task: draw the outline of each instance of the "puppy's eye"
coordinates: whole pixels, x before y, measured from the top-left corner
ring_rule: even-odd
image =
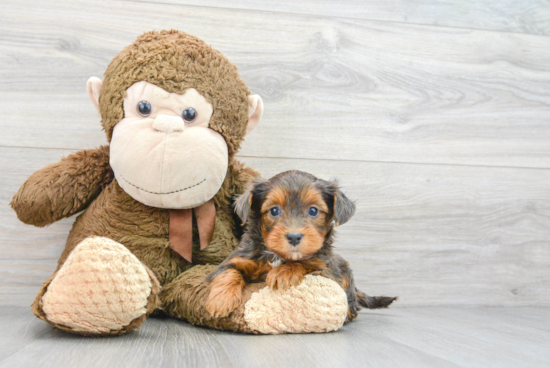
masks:
[[[312,217],[316,217],[318,214],[318,209],[315,207],[310,207],[308,210],[308,215]]]
[[[281,214],[281,210],[277,207],[274,207],[270,209],[270,213],[272,217],[276,217],[280,215]]]
[[[138,113],[142,116],[146,117],[150,115],[152,111],[152,107],[150,103],[147,101],[143,100],[139,102],[137,106]]]
[[[191,107],[190,107],[186,109],[185,109],[182,114],[182,117],[185,122],[189,123],[195,120],[197,116],[197,113],[195,109]]]

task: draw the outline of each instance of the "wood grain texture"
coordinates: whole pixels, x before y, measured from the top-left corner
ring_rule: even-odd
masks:
[[[0,149],[0,304],[29,305],[42,282],[53,272],[74,218],[39,229],[21,224],[7,204],[28,175],[76,149],[96,147],[106,142],[97,115],[85,92],[85,83],[90,75],[100,76],[113,56],[145,30],[178,28],[201,37],[234,61],[251,90],[264,98],[266,111],[263,121],[247,139],[241,151],[242,159],[268,177],[287,169],[302,169],[324,178],[339,177],[347,194],[358,201],[357,215],[338,231],[337,250],[352,264],[359,287],[370,294],[400,295],[397,306],[550,306],[550,63],[546,2],[501,1],[499,12],[485,0],[471,4],[455,1],[415,2],[400,0],[376,5],[371,1],[338,7],[330,2],[296,2],[293,9],[283,10],[290,2],[263,3],[247,0],[232,3],[233,10],[213,0],[201,6],[129,1],[3,0],[0,16],[0,105],[2,109]],[[437,17],[442,25],[504,30],[500,32],[409,24],[432,23]],[[389,8],[395,18],[385,19]]]
[[[350,222],[338,229],[336,251],[350,262],[359,288],[372,295],[400,295],[398,307],[436,305],[529,306],[550,306],[550,170],[433,165],[242,157],[243,161],[267,177],[291,169],[307,171],[325,179],[337,177],[346,194],[357,202],[357,212]],[[10,198],[33,171],[57,160],[71,151],[6,147],[0,149],[0,187],[4,188],[0,197],[0,304],[28,305],[41,284],[54,270],[73,220],[67,219],[46,228],[34,228],[20,223],[8,205]]]
[[[549,308],[412,308],[361,312],[356,322],[345,326],[339,331],[327,334],[260,336],[228,333],[194,327],[184,322],[170,320],[148,319],[140,330],[119,337],[105,338],[85,338],[54,330],[44,322],[33,317],[29,310],[11,307],[0,307],[0,314],[0,367],[18,368],[39,366],[44,368],[85,367],[240,367],[392,367],[514,367],[542,367],[550,365],[550,351],[548,347],[550,312]]]
[[[220,8],[98,0],[94,2],[50,0],[40,2],[4,0],[0,17],[0,96],[3,110],[1,146],[68,148],[95,147],[105,142],[97,114],[87,99],[84,85],[89,76],[102,74],[109,61],[139,34],[150,29],[178,28],[201,37],[223,53],[238,66],[245,82],[265,100],[265,118],[249,138],[241,153],[246,156],[396,162],[550,168],[550,38],[541,36],[320,16]]]
[[[384,1],[370,0],[314,0],[298,1],[286,0],[278,1],[244,0],[233,2],[217,0],[130,0],[151,3],[168,3],[182,5],[191,5],[253,10],[332,17],[341,17],[370,20],[375,20],[428,25],[455,27],[535,34],[542,35],[550,35],[550,2],[546,0],[515,0],[497,1],[485,0],[467,1],[445,0],[388,0]]]

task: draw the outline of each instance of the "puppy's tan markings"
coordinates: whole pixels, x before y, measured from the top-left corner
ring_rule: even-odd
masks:
[[[270,210],[273,206],[277,206],[284,207],[287,201],[288,201],[287,192],[284,188],[280,187],[276,187],[268,192],[265,200],[262,205],[261,209],[261,213],[264,213]]]
[[[231,258],[230,263],[234,264],[235,268],[242,274],[245,279],[252,281],[263,281],[268,272],[273,268],[270,265],[264,262],[259,262],[244,258],[240,257],[236,257],[232,259]]]
[[[308,273],[308,274],[314,272],[319,271],[323,272],[324,271],[330,271],[326,262],[318,258],[314,258],[310,259],[301,261],[302,264]]]
[[[310,206],[317,206],[318,210],[324,213],[328,213],[328,208],[323,198],[321,193],[316,189],[312,188],[309,188],[301,190],[300,195],[301,200],[304,205],[306,209]]]
[[[349,289],[350,285],[350,281],[347,275],[344,275],[340,281],[338,282],[342,288],[346,291]]]
[[[309,257],[317,252],[323,246],[324,242],[324,235],[327,233],[324,231],[321,232],[312,225],[305,225],[301,230],[303,237],[302,244],[300,245],[300,249],[303,258]]]
[[[286,238],[286,234],[291,230],[286,226],[279,224],[281,225],[275,225],[269,233],[264,227],[262,233],[265,240],[265,244],[269,250],[281,257],[287,259],[289,258],[290,246]]]
[[[242,300],[242,290],[245,285],[243,278],[239,271],[234,269],[230,269],[219,274],[212,280],[210,293],[206,303],[206,309],[213,317],[218,318],[227,316],[241,304]]]
[[[303,265],[297,262],[289,262],[281,265],[272,269],[267,275],[266,282],[269,287],[274,290],[286,290],[292,287],[299,285],[302,281],[307,273],[307,272]]]

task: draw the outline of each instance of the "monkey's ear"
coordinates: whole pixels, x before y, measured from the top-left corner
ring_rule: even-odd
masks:
[[[334,197],[334,220],[336,226],[342,225],[349,221],[350,218],[354,215],[356,208],[355,203],[348,198],[338,187],[338,182],[334,181],[332,184],[334,189],[333,193]]]
[[[251,182],[245,191],[241,195],[237,197],[234,206],[236,213],[242,221],[243,224],[246,223],[250,210],[252,206],[255,195],[258,196],[260,187],[262,187],[264,183],[268,182],[262,178],[258,178]]]
[[[88,79],[87,84],[87,91],[90,98],[92,102],[96,108],[98,112],[100,112],[99,103],[99,96],[101,95],[103,82],[98,78],[96,77],[92,77]]]
[[[248,117],[249,119],[245,135],[250,133],[256,126],[260,121],[262,117],[263,113],[263,102],[260,96],[256,95],[248,95]]]

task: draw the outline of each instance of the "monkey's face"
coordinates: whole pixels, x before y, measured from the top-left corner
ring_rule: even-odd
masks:
[[[114,127],[110,150],[110,163],[119,184],[131,197],[147,205],[162,208],[191,208],[202,204],[211,199],[219,190],[226,176],[228,165],[228,148],[224,139],[220,134],[209,128],[209,123],[213,113],[212,105],[194,88],[187,89],[183,94],[170,93],[159,87],[141,80],[128,88],[124,100],[124,118]]]
[[[238,150],[245,135],[253,129],[261,119],[264,104],[259,96],[252,95],[238,74],[237,68],[218,52],[198,38],[176,30],[147,32],[137,38],[135,42],[124,49],[113,59],[107,68],[104,81],[94,77],[88,80],[87,88],[90,98],[102,117],[102,124],[110,144],[110,163],[118,183],[130,196],[140,202],[153,207],[172,209],[181,209],[197,207],[213,198],[220,190],[228,171],[229,161]]]

